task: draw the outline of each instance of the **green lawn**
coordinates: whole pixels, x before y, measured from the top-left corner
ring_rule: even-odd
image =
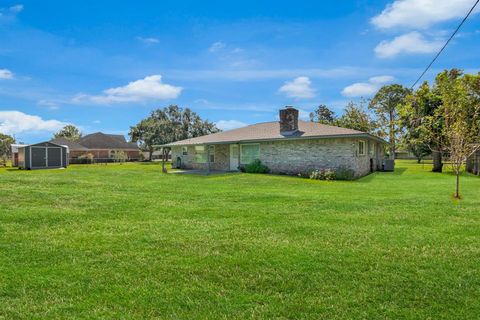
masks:
[[[480,314],[480,178],[470,175],[462,177],[463,201],[452,200],[454,177],[449,174],[430,174],[429,167],[407,162],[398,162],[396,173],[377,173],[353,182],[326,182],[282,176],[237,174],[204,176],[161,174],[161,166],[143,164],[72,166],[65,170],[23,171],[0,168],[0,319],[109,318],[113,319],[178,318],[203,319],[287,318],[340,319],[478,319]]]

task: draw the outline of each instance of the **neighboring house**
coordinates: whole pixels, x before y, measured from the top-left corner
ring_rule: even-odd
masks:
[[[51,142],[68,146],[70,151],[70,162],[75,163],[78,158],[82,156],[91,155],[93,156],[93,160],[97,162],[106,162],[114,158],[116,153],[120,151],[126,155],[127,160],[131,161],[140,160],[140,151],[136,143],[131,142],[127,142],[123,135],[106,134],[99,132],[87,135],[74,142],[68,140],[63,138],[52,139]]]
[[[17,167],[19,162],[18,159],[18,152],[19,148],[27,146],[28,145],[20,144],[11,144],[11,163],[13,167]]]
[[[472,155],[467,159],[467,162],[466,167],[467,171],[480,176],[480,149],[479,149]]]
[[[375,136],[360,131],[298,120],[299,111],[291,106],[280,110],[280,121],[261,123],[237,129],[171,143],[164,146],[172,149],[172,156],[173,166],[177,168],[217,170],[238,170],[240,166],[246,165],[257,159],[261,160],[274,173],[294,174],[310,172],[317,169],[352,169],[356,177],[364,176],[376,170],[381,169],[384,152],[385,141]]]
[[[56,138],[49,141],[53,143],[60,145],[64,145],[68,147],[69,149],[69,158],[72,159],[76,159],[80,156],[85,154],[88,153],[88,149],[77,142],[71,141],[67,139],[63,138]]]

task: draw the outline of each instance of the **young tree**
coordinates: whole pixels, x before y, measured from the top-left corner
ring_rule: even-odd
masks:
[[[443,163],[442,162],[442,148],[440,144],[440,140],[436,138],[442,135],[442,126],[443,120],[438,115],[437,109],[443,104],[437,90],[432,90],[426,81],[413,93],[408,95],[405,100],[405,104],[400,107],[399,114],[401,126],[406,129],[402,139],[405,146],[416,156],[418,161],[423,157],[432,153],[434,164],[432,172],[442,172]]]
[[[151,158],[156,145],[161,145],[176,141],[214,133],[220,130],[212,123],[206,120],[202,120],[196,113],[187,108],[183,109],[175,105],[171,105],[165,108],[152,111],[149,117],[139,122],[136,126],[132,126],[129,134],[133,142],[140,142],[141,148],[149,152]]]
[[[353,102],[349,102],[347,106],[345,107],[343,115],[335,121],[335,125],[342,127],[357,130],[364,132],[371,133],[375,133],[377,126],[376,122],[370,116],[363,106],[363,102],[360,104],[356,104]]]
[[[61,130],[54,134],[54,138],[64,138],[71,141],[77,141],[82,137],[82,133],[80,131],[76,126],[72,125],[65,125]]]
[[[378,123],[383,133],[388,137],[390,158],[393,159],[395,158],[396,145],[399,139],[400,130],[398,126],[398,112],[400,105],[404,104],[404,100],[410,91],[409,89],[397,84],[393,84],[382,87],[376,94],[370,102],[369,108],[374,111],[377,116]]]
[[[127,156],[125,152],[121,150],[118,150],[114,152],[113,156],[114,162],[116,162],[122,164],[127,160]]]
[[[436,84],[442,97],[443,104],[441,110],[444,119],[443,132],[443,136],[445,140],[443,144],[450,158],[451,165],[456,177],[455,198],[460,198],[460,175],[463,170],[463,166],[471,155],[478,150],[480,137],[480,74],[474,75],[462,75],[460,71],[454,69],[449,71],[445,71],[439,74],[436,79]]]
[[[4,167],[5,166],[7,161],[11,155],[11,144],[12,144],[16,143],[15,139],[11,136],[4,134],[0,133],[0,159]]]
[[[336,117],[335,112],[331,110],[325,105],[319,105],[314,111],[310,113],[310,121],[328,125],[335,125]]]

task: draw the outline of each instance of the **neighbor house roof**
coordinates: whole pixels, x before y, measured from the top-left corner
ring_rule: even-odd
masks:
[[[68,140],[69,139],[61,138],[56,138],[51,140],[50,141],[50,142],[58,145],[63,145],[68,147],[70,151],[84,151],[89,149],[82,145],[77,142]]]
[[[319,138],[354,137],[369,137],[385,143],[384,140],[373,135],[360,131],[312,122],[298,120],[298,131],[292,135],[284,136],[280,134],[280,125],[278,121],[272,122],[268,122],[251,125],[237,129],[216,133],[199,137],[179,141],[163,145],[166,146],[195,145],[202,144],[215,144],[276,140],[298,139]]]
[[[131,142],[127,142],[123,135],[116,135],[106,134],[99,132],[90,134],[83,137],[77,142],[88,149],[130,149],[137,150],[139,149],[136,143]]]

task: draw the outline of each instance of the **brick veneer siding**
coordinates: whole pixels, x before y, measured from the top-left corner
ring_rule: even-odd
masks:
[[[338,139],[306,139],[259,142],[260,148],[260,160],[269,167],[272,173],[291,174],[306,173],[318,169],[337,169],[342,167],[354,170],[356,178],[370,173],[370,159],[373,159],[373,169],[377,170],[381,168],[381,161],[383,158],[383,148],[381,144],[372,139],[336,138]],[[177,156],[181,158],[182,168],[189,169],[206,169],[208,164],[199,164],[195,162],[195,146],[188,146],[188,155],[182,155],[182,146],[174,146],[172,149],[172,160],[175,168]],[[210,164],[211,170],[229,170],[229,144],[215,145],[215,163]],[[358,143],[359,139],[365,141],[366,155],[358,155]]]
[[[96,150],[85,150],[79,151],[71,150],[69,154],[70,159],[76,159],[81,156],[89,154],[92,154],[94,157],[94,159],[106,159],[110,158],[110,149],[98,149]],[[126,151],[124,151],[127,158],[127,159],[132,160],[138,160],[140,157],[140,151],[130,150]]]

